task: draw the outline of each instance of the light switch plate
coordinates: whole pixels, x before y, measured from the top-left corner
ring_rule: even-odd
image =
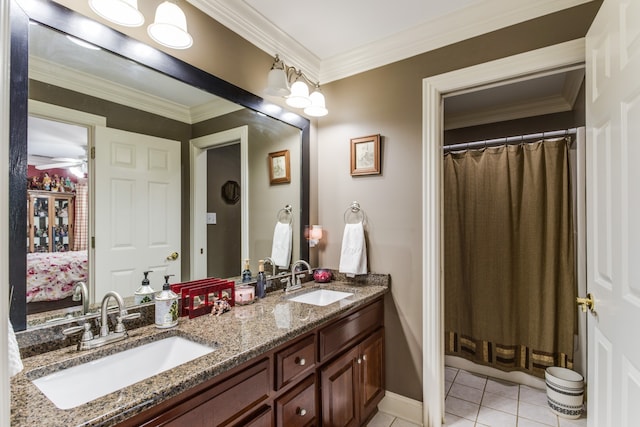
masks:
[[[217,216],[215,212],[208,212],[206,218],[207,224],[216,224],[217,222]]]

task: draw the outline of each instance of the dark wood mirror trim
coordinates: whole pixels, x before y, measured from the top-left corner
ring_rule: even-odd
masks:
[[[302,176],[300,200],[300,258],[309,259],[309,248],[304,235],[305,226],[309,224],[309,209],[310,121],[302,116],[283,111],[275,114],[267,111],[268,102],[260,97],[169,55],[77,13],[54,2],[39,0],[12,0],[11,7],[10,125],[9,228],[9,282],[14,288],[11,304],[10,319],[16,331],[26,330],[26,242],[27,218],[25,196],[26,192],[27,161],[28,70],[29,21],[33,21],[92,43],[121,56],[125,57],[196,87],[301,129],[301,164]]]

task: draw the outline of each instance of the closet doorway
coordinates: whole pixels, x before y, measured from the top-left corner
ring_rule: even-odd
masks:
[[[423,267],[424,271],[423,300],[424,325],[423,332],[423,347],[424,421],[426,425],[440,425],[444,417],[444,353],[443,342],[444,320],[444,294],[441,279],[441,272],[443,267],[441,202],[442,176],[442,142],[444,138],[443,107],[443,97],[463,94],[494,86],[499,86],[553,73],[559,69],[580,68],[584,60],[584,41],[577,40],[475,66],[426,79],[423,83],[424,115],[423,139],[424,145],[423,157],[424,219],[424,235],[430,237],[424,239],[423,250]]]

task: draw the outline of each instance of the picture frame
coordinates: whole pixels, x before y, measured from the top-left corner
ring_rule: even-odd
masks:
[[[380,134],[351,139],[351,175],[353,176],[381,174],[380,159]]]
[[[271,185],[277,184],[290,183],[291,180],[290,175],[290,155],[289,150],[281,150],[283,151],[273,152],[268,154],[269,158],[269,177]]]

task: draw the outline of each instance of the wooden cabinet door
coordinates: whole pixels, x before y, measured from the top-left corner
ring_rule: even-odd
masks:
[[[359,352],[358,346],[357,346],[329,364],[321,370],[322,406],[322,425],[328,427],[347,427],[358,426],[360,417],[359,410],[360,404],[358,392],[359,371],[359,366],[356,362]]]
[[[380,329],[359,345],[360,351],[357,359],[360,366],[360,382],[361,420],[367,420],[375,411],[378,404],[384,395],[385,385],[384,358],[384,329]]]

